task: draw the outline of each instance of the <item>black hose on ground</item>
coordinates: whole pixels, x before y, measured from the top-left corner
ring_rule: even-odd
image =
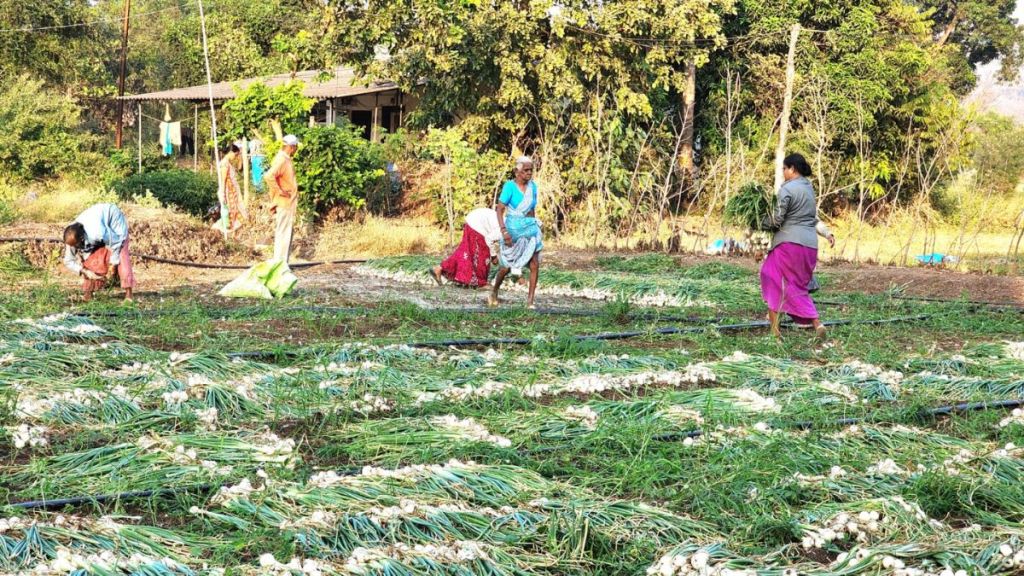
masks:
[[[592,341],[619,340],[652,335],[673,335],[698,333],[711,331],[726,332],[734,332],[769,327],[769,321],[753,321],[743,323],[697,327],[671,327],[661,328],[650,331],[634,331],[573,336],[572,339],[579,341]],[[496,345],[528,345],[534,340],[526,338],[489,338],[487,339],[467,339],[412,343],[407,344],[411,347],[427,348],[470,347]],[[825,326],[861,325],[877,325],[915,321],[929,319],[931,314],[884,319],[862,320],[835,320],[823,322]],[[781,326],[792,327],[794,323],[784,322]]]
[[[177,260],[144,254],[133,254],[136,258],[170,265],[206,269],[248,270],[252,265],[216,264],[212,264]],[[336,260],[309,262],[301,262],[289,264],[291,269],[301,269],[325,265],[366,263],[367,259],[340,259]],[[60,239],[56,238],[34,237],[0,237],[0,242],[43,242],[62,243]]]
[[[1024,311],[1024,304],[1018,303],[981,301],[973,300],[960,300],[918,296],[894,295],[890,295],[894,300],[916,301],[929,303],[946,304],[959,304],[967,306],[973,309],[982,308],[1001,308]]]
[[[228,484],[202,484],[172,488],[137,491],[100,495],[89,495],[49,500],[40,500],[21,502],[8,504],[7,507],[21,509],[51,509],[90,504],[94,504],[171,496],[193,492],[198,493],[207,493],[218,489]],[[341,476],[355,476],[361,472],[362,468],[348,468],[337,472]]]
[[[210,264],[175,260],[143,254],[137,256],[142,259],[170,265],[188,267],[207,269],[218,269],[245,270],[249,269],[252,265]],[[325,261],[289,263],[290,269],[302,269],[325,265],[348,264],[356,264],[368,262],[366,259],[341,259]]]
[[[93,495],[47,500],[38,500],[8,504],[8,507],[23,509],[51,509],[95,503],[96,504],[137,499],[169,496],[191,492],[200,493],[206,493],[220,488],[222,484],[202,484],[175,488],[134,491],[115,494]]]
[[[356,314],[369,312],[378,309],[370,307],[297,306],[284,308],[234,307],[212,308],[213,313],[209,315],[253,313],[257,314],[265,310],[277,312],[300,312]],[[168,314],[181,314],[180,310],[156,310],[80,311],[72,313],[77,316],[95,318],[137,317],[142,316],[158,316]],[[722,317],[706,318],[691,316],[663,316],[656,313],[628,314],[626,319],[642,321],[686,322],[698,324],[709,324],[720,321]],[[564,308],[539,308],[527,312],[543,315],[590,317],[598,317],[608,315],[604,310],[576,310]],[[505,310],[482,307],[468,307],[466,308],[423,308],[428,312],[480,314],[489,314]]]

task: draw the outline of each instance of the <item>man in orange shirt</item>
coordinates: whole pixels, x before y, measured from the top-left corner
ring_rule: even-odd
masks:
[[[290,134],[284,137],[282,149],[278,152],[264,178],[269,188],[271,203],[271,211],[275,216],[274,259],[278,259],[288,264],[293,227],[297,211],[298,189],[292,158],[298,148],[299,142],[296,136]]]

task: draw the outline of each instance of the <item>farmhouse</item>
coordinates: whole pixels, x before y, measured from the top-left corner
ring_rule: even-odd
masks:
[[[300,81],[304,83],[304,94],[317,101],[311,113],[310,124],[335,124],[344,118],[363,129],[365,138],[378,141],[385,132],[393,132],[403,125],[405,115],[416,106],[416,97],[403,91],[393,82],[385,80],[367,82],[358,78],[353,69],[346,67],[339,67],[331,71],[311,70],[216,83],[211,86],[204,84],[141,94],[124,96],[124,100],[137,103],[139,107],[148,102],[190,102],[195,104],[197,111],[212,97],[216,105],[232,99],[238,91],[256,82],[262,82],[271,87],[281,85],[290,81]]]

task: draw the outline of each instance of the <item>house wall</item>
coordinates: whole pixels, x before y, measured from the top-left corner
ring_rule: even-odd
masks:
[[[405,116],[414,109],[419,100],[414,96],[395,90],[373,94],[368,94],[345,98],[335,98],[318,102],[311,113],[311,124],[339,124],[343,118],[364,129],[364,138],[380,141],[385,134],[393,132],[404,125]]]

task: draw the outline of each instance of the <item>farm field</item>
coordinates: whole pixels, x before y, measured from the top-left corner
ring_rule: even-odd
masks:
[[[29,282],[28,270],[4,269],[2,278],[17,288],[0,296],[0,504],[0,572],[11,574],[540,575],[976,575],[1024,573],[1024,315],[1019,308],[902,299],[895,293],[832,292],[829,273],[822,276],[821,314],[836,323],[825,342],[791,328],[780,343],[767,337],[755,272],[723,261],[681,267],[667,256],[601,257],[585,270],[547,264],[542,269],[539,313],[523,310],[523,292],[511,290],[500,310],[481,309],[482,293],[431,284],[425,256],[372,260],[361,266],[302,272],[296,296],[264,305],[219,299],[210,285],[181,286],[142,297],[136,307],[122,307],[107,299],[68,306],[69,290],[53,282]]]

